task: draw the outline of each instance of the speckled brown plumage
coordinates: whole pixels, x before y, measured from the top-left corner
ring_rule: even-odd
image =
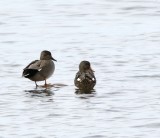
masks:
[[[96,79],[94,73],[94,72],[91,68],[90,62],[88,61],[82,61],[79,65],[79,70],[76,74],[74,81],[76,87],[78,87],[80,91],[87,92],[91,91],[94,87],[96,83]]]

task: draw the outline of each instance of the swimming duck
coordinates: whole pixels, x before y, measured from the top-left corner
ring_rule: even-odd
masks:
[[[37,60],[33,61],[28,65],[24,68],[22,75],[23,76],[26,78],[27,78],[35,82],[37,88],[37,86],[38,86],[36,82],[39,81],[45,81],[45,85],[44,85],[46,88],[47,84],[46,80],[50,77],[51,77],[54,72],[55,68],[55,64],[54,64],[53,60],[56,61],[52,56],[50,51],[45,50],[41,52],[40,56],[40,60]]]
[[[81,61],[81,63],[79,65],[79,70],[76,74],[74,81],[76,87],[78,87],[80,91],[87,92],[91,91],[94,87],[96,83],[96,77],[95,79],[94,71],[92,69],[89,61]]]

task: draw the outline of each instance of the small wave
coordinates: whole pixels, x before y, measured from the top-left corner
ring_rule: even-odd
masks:
[[[142,125],[134,126],[136,127],[140,127],[153,128],[160,128],[160,123],[151,123]]]
[[[130,76],[133,78],[160,78],[160,75],[136,75],[134,76]]]

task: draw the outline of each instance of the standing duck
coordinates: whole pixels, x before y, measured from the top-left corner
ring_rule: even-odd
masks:
[[[46,80],[50,77],[51,77],[54,72],[55,68],[55,64],[54,64],[53,60],[56,61],[52,56],[50,51],[45,50],[43,51],[42,51],[40,56],[40,60],[36,60],[31,62],[29,65],[24,68],[22,76],[24,76],[24,77],[29,79],[35,82],[37,88],[37,86],[38,86],[36,82],[39,81],[45,81],[45,85],[43,86],[47,87],[48,84],[47,84]]]
[[[86,92],[90,92],[94,87],[96,83],[96,77],[95,79],[94,71],[92,69],[89,61],[82,61],[79,65],[79,70],[76,74],[74,81],[76,87],[78,87],[80,91]]]

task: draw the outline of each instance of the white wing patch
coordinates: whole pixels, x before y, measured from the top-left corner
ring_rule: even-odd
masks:
[[[25,77],[30,75],[31,74],[27,74],[23,76],[25,76]]]
[[[37,70],[40,71],[43,69],[41,68],[39,69]]]
[[[77,78],[77,81],[81,82],[81,79],[79,78]]]

